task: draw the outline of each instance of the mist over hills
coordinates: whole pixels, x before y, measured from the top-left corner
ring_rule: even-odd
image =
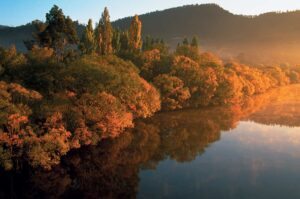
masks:
[[[171,46],[175,46],[184,36],[191,37],[196,34],[200,39],[201,49],[212,51],[224,57],[237,57],[243,61],[250,63],[280,64],[288,62],[292,64],[300,64],[300,58],[299,53],[300,51],[300,11],[287,12],[281,13],[267,13],[256,16],[251,16],[235,15],[214,4],[208,4],[204,5],[197,5],[174,8],[162,11],[145,14],[139,17],[143,22],[143,35],[147,34],[166,39]],[[130,24],[131,18],[124,18],[115,22],[114,25],[123,29]]]
[[[251,16],[235,15],[214,4],[206,4],[202,5],[193,5],[174,8],[145,14],[140,16],[143,23],[143,36],[148,35],[165,39],[173,49],[184,37],[191,37],[195,35],[199,37],[202,49],[214,52],[225,58],[237,58],[243,62],[255,64],[280,64],[285,63],[296,64],[300,64],[300,33],[300,11],[277,13],[273,12],[255,16]],[[32,38],[32,32],[35,31],[33,25],[30,24],[13,28],[0,26],[0,45],[7,46],[15,44],[19,50],[24,51],[23,41]],[[126,29],[129,27],[132,17],[128,17],[113,22],[114,28]],[[77,27],[80,30],[82,26]]]

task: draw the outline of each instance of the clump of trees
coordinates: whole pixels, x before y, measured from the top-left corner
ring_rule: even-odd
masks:
[[[92,20],[89,20],[79,41],[76,28],[77,24],[71,18],[65,16],[60,8],[54,6],[46,16],[46,23],[36,22],[38,32],[35,36],[35,40],[25,42],[29,51],[25,53],[18,53],[15,47],[6,49],[0,48],[0,165],[8,170],[22,167],[24,162],[34,167],[49,169],[60,162],[60,158],[72,149],[88,145],[96,144],[103,139],[116,137],[126,129],[133,128],[135,119],[149,117],[161,110],[174,110],[207,106],[237,104],[254,95],[263,93],[274,87],[300,82],[300,71],[295,68],[270,67],[251,67],[235,62],[224,63],[220,58],[213,54],[201,51],[197,37],[190,41],[186,38],[179,44],[174,52],[170,52],[168,47],[162,39],[155,39],[148,36],[142,37],[142,23],[137,15],[133,17],[132,22],[128,30],[121,30],[113,28],[110,22],[109,10],[105,8],[98,23],[94,29]]]
[[[151,82],[161,91],[162,110],[172,110],[187,107],[194,107],[222,105],[229,105],[243,102],[243,100],[257,94],[261,94],[273,88],[299,82],[298,73],[295,68],[284,68],[276,66],[251,67],[234,61],[230,61],[226,63],[214,54],[207,52],[201,52],[198,44],[198,40],[194,37],[191,42],[186,38],[178,45],[174,53],[165,55],[158,49],[154,49],[142,52],[146,58],[140,67],[142,76],[146,79]],[[190,95],[185,95],[184,100],[177,94],[184,88]]]
[[[191,96],[190,92],[188,88],[189,87],[184,87],[184,83],[180,78],[166,74],[161,74],[154,78],[154,85],[160,90],[162,97],[162,106],[167,110],[174,110],[183,108],[186,103],[186,102]]]
[[[67,52],[67,50],[70,50],[70,46],[77,44],[78,40],[76,27],[76,23],[72,21],[71,17],[66,17],[63,12],[58,6],[54,5],[50,11],[46,15],[46,22],[38,26],[39,32],[36,36],[36,45],[41,48],[52,48],[55,53],[57,58],[63,59]],[[36,47],[35,45],[31,47]]]
[[[94,34],[93,23],[91,19],[89,19],[88,24],[85,29],[81,39],[80,41],[79,48],[83,54],[92,54],[95,50],[95,39]]]
[[[137,190],[139,179],[139,169],[155,169],[161,161],[167,158],[179,162],[188,162],[203,154],[211,144],[219,140],[221,135],[221,131],[227,131],[236,127],[239,120],[246,117],[257,110],[259,110],[279,93],[274,91],[272,94],[268,93],[264,95],[249,99],[248,105],[229,107],[215,107],[203,110],[190,110],[167,113],[162,113],[143,121],[136,121],[135,128],[123,134],[116,138],[108,139],[104,142],[100,142],[98,146],[85,147],[85,150],[75,151],[64,158],[62,164],[46,172],[40,170],[30,171],[26,177],[21,177],[8,175],[1,175],[1,178],[7,179],[6,182],[10,179],[17,183],[17,190],[21,189],[20,195],[30,197],[33,193],[38,193],[56,198],[66,197],[67,198],[74,196],[74,190],[72,179],[76,178],[80,182],[76,188],[75,194],[81,193],[80,197],[93,198],[135,198],[137,195]],[[12,194],[7,187],[4,185],[0,187],[0,195],[8,197]]]
[[[112,53],[112,38],[113,34],[112,27],[110,21],[110,17],[109,12],[107,8],[105,8],[101,18],[99,22],[95,32],[96,42],[96,52],[101,55],[107,55]]]

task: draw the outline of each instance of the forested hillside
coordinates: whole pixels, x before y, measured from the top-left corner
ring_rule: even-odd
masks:
[[[281,13],[268,13],[257,16],[249,16],[235,15],[214,4],[209,4],[205,5],[201,5],[187,6],[150,13],[139,16],[143,22],[143,33],[158,37],[164,38],[171,46],[175,47],[180,40],[185,36],[190,37],[196,34],[201,40],[201,45],[204,50],[212,51],[226,58],[238,57],[242,61],[253,64],[263,63],[264,64],[279,64],[288,63],[299,64],[300,60],[299,52],[300,50],[300,11]],[[123,29],[130,23],[131,17],[114,21],[114,26]]]
[[[163,38],[173,50],[184,37],[191,37],[195,35],[201,38],[200,43],[203,50],[216,53],[226,59],[237,58],[241,61],[250,64],[299,64],[300,38],[300,11],[281,13],[268,13],[257,16],[247,16],[235,15],[214,4],[187,6],[149,13],[139,16],[143,24],[142,31],[144,36],[149,35],[154,37]],[[12,44],[16,45],[18,50],[24,51],[25,47],[22,41],[32,38],[32,31],[34,31],[32,24],[13,28],[0,29],[0,45],[8,46]],[[111,23],[115,28],[126,29],[130,24],[132,17],[121,19]],[[82,30],[83,26],[78,25],[78,29]]]
[[[47,13],[45,22],[35,22],[34,26],[38,31],[33,38],[26,41],[27,52],[17,52],[16,47],[0,48],[0,166],[7,170],[20,169],[25,165],[36,168],[50,169],[60,163],[60,159],[70,151],[88,145],[95,145],[101,140],[116,137],[128,129],[133,128],[138,119],[150,117],[160,111],[171,111],[189,108],[197,108],[211,106],[243,106],[252,96],[264,93],[274,88],[300,82],[300,71],[299,67],[262,66],[258,67],[245,65],[233,60],[223,60],[214,54],[202,51],[197,37],[183,39],[174,50],[170,51],[164,40],[147,36],[143,39],[142,32],[143,23],[137,14],[125,30],[116,29],[112,26],[108,9],[105,8],[95,28],[93,22],[89,20],[81,35],[78,35],[78,24],[69,17],[64,15],[63,11],[57,6],[53,6],[51,10]]]

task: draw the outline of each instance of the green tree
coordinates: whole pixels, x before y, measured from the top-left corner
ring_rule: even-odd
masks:
[[[199,61],[200,56],[199,54],[199,50],[196,48],[192,47],[189,45],[178,45],[175,52],[175,55],[178,55],[188,57],[195,61]]]
[[[120,50],[123,51],[127,51],[129,48],[129,35],[127,31],[123,32],[122,32],[120,36]]]
[[[197,48],[198,50],[199,46],[199,41],[197,37],[195,35],[192,39],[191,43],[191,47]]]
[[[143,41],[142,50],[144,51],[148,51],[156,49],[160,51],[161,54],[166,55],[168,54],[168,48],[163,39],[155,39],[148,35],[147,35]]]
[[[82,52],[82,53],[86,54],[90,54],[94,52],[95,46],[94,32],[93,28],[92,21],[93,20],[89,19],[88,24],[85,29],[83,34],[81,40],[79,47]]]
[[[185,37],[182,43],[184,45],[189,45],[189,41],[188,38]]]
[[[143,42],[142,49],[143,51],[152,50],[152,37],[148,35],[147,35],[144,40]]]
[[[117,53],[115,54],[119,53],[119,52],[121,49],[121,38],[122,32],[120,30],[116,29],[114,30],[113,31],[112,46],[114,53]]]
[[[96,34],[96,50],[99,54],[104,55],[111,54],[113,49],[112,48],[112,44],[113,30],[110,21],[110,16],[107,7],[105,7],[104,12],[103,12],[100,20],[98,26],[97,25],[95,36]]]
[[[6,49],[1,47],[0,48],[0,77],[4,79],[8,79],[15,78],[16,76],[15,71],[18,67],[26,64],[27,63],[27,59],[26,58],[23,54],[17,53],[17,50],[15,46],[12,46]]]
[[[75,24],[72,20],[71,18],[65,16],[62,10],[58,6],[54,5],[50,11],[50,12],[46,14],[46,25],[38,35],[37,34],[39,45],[43,47],[48,47],[53,48],[56,54],[56,55],[61,56],[63,53],[64,49],[67,44],[76,44],[78,41],[77,33]]]

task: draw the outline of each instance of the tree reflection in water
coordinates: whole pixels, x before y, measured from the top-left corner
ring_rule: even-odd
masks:
[[[0,172],[0,198],[135,198],[138,192],[139,176],[140,169],[155,169],[159,162],[167,158],[182,162],[191,161],[203,153],[210,144],[219,140],[222,131],[227,131],[236,127],[240,120],[251,120],[259,123],[295,126],[300,124],[300,113],[298,108],[297,95],[299,96],[299,86],[291,86],[283,89],[274,90],[266,94],[254,97],[245,101],[243,105],[227,107],[221,107],[165,113],[161,113],[150,119],[137,121],[134,129],[123,134],[119,138],[105,140],[97,146],[90,146],[74,152],[63,158],[61,165],[48,172],[25,169],[20,173],[10,173]]]

